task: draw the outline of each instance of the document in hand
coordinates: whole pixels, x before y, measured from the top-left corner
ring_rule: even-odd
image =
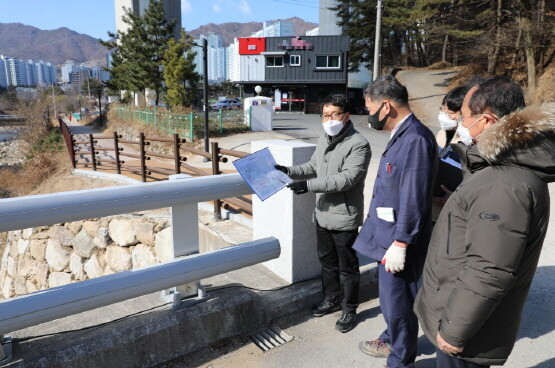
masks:
[[[446,194],[442,190],[440,186],[443,185],[449,189],[450,191],[454,191],[462,181],[462,174],[461,165],[457,162],[450,158],[442,158],[444,159],[439,159],[436,177],[433,190],[433,196],[438,197],[442,197]]]
[[[242,177],[253,190],[258,197],[263,201],[280,190],[292,181],[287,175],[275,168],[276,162],[269,149],[265,148],[233,162],[234,165]]]

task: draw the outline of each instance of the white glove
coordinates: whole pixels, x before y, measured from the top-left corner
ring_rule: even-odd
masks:
[[[393,243],[388,249],[385,254],[381,262],[383,264],[385,264],[385,271],[393,273],[399,272],[403,270],[406,256],[406,248],[399,247]]]

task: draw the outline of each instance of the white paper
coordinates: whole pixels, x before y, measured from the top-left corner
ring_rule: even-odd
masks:
[[[269,149],[265,148],[233,162],[234,165],[242,177],[253,190],[258,197],[263,201],[275,193],[283,188],[292,181],[288,176],[274,167],[276,163]]]
[[[393,208],[381,207],[377,207],[376,210],[378,218],[388,222],[395,222],[395,217],[394,210]]]

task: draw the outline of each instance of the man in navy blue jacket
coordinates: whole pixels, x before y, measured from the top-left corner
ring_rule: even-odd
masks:
[[[418,331],[418,320],[413,311],[413,305],[417,290],[417,283],[421,275],[431,228],[431,208],[432,188],[436,167],[437,145],[432,132],[419,121],[410,110],[407,89],[390,74],[377,79],[364,91],[370,124],[374,129],[390,131],[390,140],[381,158],[367,218],[353,247],[359,252],[379,262],[378,270],[380,307],[388,328],[376,340],[360,342],[360,348],[364,353],[376,357],[387,357],[387,368],[414,368]]]

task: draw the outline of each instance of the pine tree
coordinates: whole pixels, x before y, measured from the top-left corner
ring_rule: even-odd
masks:
[[[168,40],[172,37],[175,26],[175,22],[169,23],[167,22],[162,0],[151,0],[143,18],[145,35],[146,35],[145,50],[146,55],[148,55],[148,59],[145,63],[145,68],[148,72],[147,77],[148,87],[155,91],[156,95],[156,105],[158,105],[160,94],[163,89],[163,72],[161,66],[164,54],[168,47]]]
[[[131,9],[125,9],[125,13],[123,20],[129,27],[126,32],[119,31],[115,34],[108,31],[111,40],[107,41],[98,41],[112,51],[112,67],[105,69],[110,72],[111,78],[106,84],[111,91],[128,91],[144,93],[149,84],[147,79],[149,71],[147,67],[149,60],[145,47],[146,41],[146,34],[143,19],[131,11]]]
[[[192,49],[193,45],[192,37],[181,31],[181,37],[177,42],[174,38],[170,38],[168,42],[168,47],[165,52],[162,62],[163,68],[163,76],[166,89],[165,100],[171,107],[182,106],[191,106],[195,100],[197,87],[200,77],[195,71],[195,66],[194,61],[195,53]]]

